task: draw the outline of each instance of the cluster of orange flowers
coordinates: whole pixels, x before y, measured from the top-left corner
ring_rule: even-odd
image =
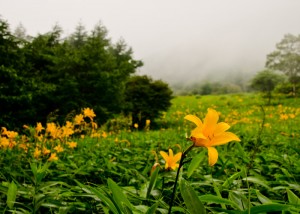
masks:
[[[5,148],[9,147],[7,148],[12,148],[17,144],[16,139],[18,135],[18,133],[13,131],[9,131],[4,127],[2,127],[0,139],[0,146]]]
[[[73,149],[77,147],[77,143],[72,139],[75,134],[81,135],[81,138],[85,136],[80,134],[84,132],[89,132],[91,137],[95,137],[106,136],[104,132],[101,134],[97,132],[97,125],[94,121],[95,114],[93,110],[89,108],[83,108],[82,113],[75,116],[72,122],[68,121],[66,123],[64,126],[60,126],[52,122],[51,123],[47,123],[45,128],[39,121],[35,127],[30,127],[24,124],[24,129],[27,131],[28,135],[19,136],[17,132],[12,131],[8,131],[4,126],[2,129],[0,139],[0,148],[5,149],[10,149],[17,148],[23,149],[27,153],[32,150],[32,156],[36,159],[48,157],[47,158],[48,161],[53,161],[58,160],[57,154],[62,152],[66,149]],[[85,118],[88,118],[88,122],[86,122]]]
[[[188,115],[184,118],[194,123],[197,127],[191,132],[191,138],[190,138],[193,142],[195,147],[206,147],[208,150],[208,155],[209,165],[213,166],[217,161],[218,157],[218,153],[214,146],[225,144],[231,141],[240,141],[238,137],[234,134],[226,131],[230,127],[227,123],[234,124],[232,125],[240,123],[243,124],[261,123],[263,119],[256,118],[253,114],[257,112],[262,112],[258,106],[253,106],[253,108],[245,112],[241,113],[236,110],[232,110],[225,119],[225,122],[218,123],[219,116],[221,113],[216,111],[211,108],[208,109],[208,112],[203,122],[197,117],[193,115]],[[276,106],[265,107],[266,117],[266,121],[271,118],[277,118],[281,120],[292,120],[296,118],[300,115],[300,108],[289,107],[285,107],[281,105]],[[172,149],[169,149],[169,155],[165,152],[161,151],[160,153],[165,161],[165,168],[169,170],[174,169],[178,167],[178,161],[180,160],[182,153],[180,152],[174,155]],[[172,115],[178,119],[178,117],[185,113],[178,111]],[[271,124],[267,122],[264,125],[265,127],[270,128]],[[294,136],[294,132],[290,135]],[[188,108],[186,112],[189,112]],[[239,101],[242,102],[243,100]]]

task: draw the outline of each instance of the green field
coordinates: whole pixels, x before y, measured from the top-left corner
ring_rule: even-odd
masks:
[[[50,124],[34,127],[25,127],[18,134],[2,128],[0,146],[1,181],[0,188],[0,210],[4,213],[168,213],[177,170],[165,170],[165,163],[160,153],[170,148],[176,153],[184,151],[192,144],[187,138],[196,126],[183,118],[189,114],[194,114],[203,120],[209,107],[219,112],[219,122],[226,122],[231,126],[229,130],[242,140],[215,147],[219,154],[218,162],[211,168],[208,163],[207,149],[203,147],[195,147],[186,156],[187,161],[181,169],[172,209],[172,213],[230,213],[300,213],[300,162],[299,158],[300,148],[300,98],[287,98],[279,95],[273,99],[270,105],[266,106],[266,100],[255,94],[239,94],[237,95],[183,96],[174,98],[170,109],[157,121],[153,121],[142,131],[130,128],[130,118],[118,116],[100,128],[93,123],[93,116],[86,116],[81,122],[74,118],[68,119],[71,123],[62,127],[51,128]]]

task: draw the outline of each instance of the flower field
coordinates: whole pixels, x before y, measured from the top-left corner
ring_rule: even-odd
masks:
[[[175,97],[172,101],[172,106],[155,124],[148,120],[144,130],[138,130],[138,126],[130,127],[130,119],[122,116],[112,119],[100,128],[94,121],[97,117],[91,108],[84,108],[80,114],[68,117],[62,127],[52,121],[44,125],[37,121],[35,128],[24,124],[23,129],[17,132],[1,127],[0,150],[0,162],[1,166],[0,177],[0,211],[6,213],[217,213],[300,213],[300,159],[300,99],[277,96],[270,105],[265,105],[265,100],[254,94],[239,94],[241,95],[195,96],[185,96]]]

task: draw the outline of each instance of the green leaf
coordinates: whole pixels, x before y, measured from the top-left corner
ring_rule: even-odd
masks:
[[[189,178],[197,168],[204,158],[205,156],[205,150],[203,150],[203,151],[194,157],[193,158],[188,168],[187,175]]]
[[[300,200],[298,196],[294,194],[291,190],[287,189],[286,189],[288,196],[289,203],[295,205],[300,205]]]
[[[49,182],[44,182],[39,185],[38,190],[40,190],[41,192],[41,190],[45,191],[45,190],[53,188],[55,186],[66,186],[67,188],[71,188],[71,186],[64,182],[60,181],[47,181]]]
[[[256,206],[250,208],[250,213],[253,214],[258,214],[265,213],[269,212],[267,213],[274,211],[282,211],[287,210],[291,207],[289,205],[275,204],[265,204]],[[249,212],[249,210],[246,210],[242,213],[244,214],[248,214]]]
[[[244,214],[244,212],[239,210],[229,210],[217,207],[213,208],[214,211],[218,211],[218,213],[222,213],[233,214]]]
[[[259,192],[259,190],[256,190],[256,194],[259,200],[262,204],[272,204],[273,203],[272,200],[271,200]]]
[[[218,197],[222,198],[221,192],[220,191],[218,187],[214,181],[212,179],[212,185],[213,183],[214,190],[216,193]],[[225,204],[221,204],[221,206],[223,209],[227,209],[226,208]]]
[[[203,204],[202,204],[193,188],[188,184],[188,182],[183,179],[182,179],[180,183],[180,189],[182,197],[183,198],[188,210],[191,214],[205,214],[206,212],[206,211]]]
[[[245,158],[246,157],[244,149],[241,143],[237,143],[233,144],[235,145],[236,148],[237,146],[238,152],[240,155],[240,157],[244,157]]]
[[[34,176],[34,181],[35,185],[38,185],[46,175],[46,173],[48,169],[51,164],[50,162],[46,162],[43,166],[41,163],[38,167],[36,163],[31,163],[30,165],[32,172]]]
[[[272,189],[267,185],[267,181],[264,180],[256,177],[245,177],[247,178],[243,178],[242,180],[254,183],[262,186],[268,189]]]
[[[233,191],[229,192],[229,197],[228,195],[229,200],[233,201],[236,205],[237,204],[240,210],[245,210],[243,209],[248,208],[248,200],[243,193],[242,193],[238,191]]]
[[[116,207],[111,199],[105,196],[105,193],[101,192],[101,190],[96,188],[90,187],[80,183],[79,181],[75,180],[75,181],[85,192],[90,193],[88,194],[94,193],[95,197],[96,197],[102,201],[109,209],[111,211],[115,214],[119,214],[120,212]]]
[[[33,173],[34,177],[35,179],[37,175],[37,164],[35,163],[31,163],[30,165],[32,173]]]
[[[127,213],[129,210],[127,209],[133,210],[133,207],[129,200],[128,200],[126,196],[123,192],[122,188],[119,187],[112,179],[108,178],[108,186],[109,188],[112,192],[113,198],[115,203],[122,211]]]
[[[300,191],[300,185],[298,184],[290,183],[286,182],[286,185],[287,183],[290,189],[294,189],[298,191]]]
[[[232,201],[227,199],[225,199],[221,197],[213,195],[202,195],[204,196],[199,196],[200,201],[203,202],[212,203],[219,204],[223,204],[232,205],[234,207],[238,208],[238,205],[236,204]]]
[[[159,204],[159,202],[157,202],[151,206],[147,211],[146,214],[155,214],[158,206]]]
[[[230,184],[232,184],[235,179],[243,175],[243,173],[245,172],[241,171],[239,172],[238,172],[234,174],[227,179],[226,180],[223,184],[222,187],[227,188],[228,188]]]
[[[14,182],[13,180],[9,185],[8,187],[7,196],[7,200],[6,202],[8,207],[11,209],[13,208],[16,198],[17,192],[17,187],[15,183]]]
[[[158,175],[159,169],[159,167],[157,167],[153,172],[151,175],[149,185],[147,191],[146,198],[148,198],[155,185]]]
[[[90,187],[90,190],[101,200],[106,204],[109,209],[110,210],[114,213],[116,214],[120,213],[120,212],[117,207],[116,207],[114,203],[110,198],[105,196],[103,192],[102,193],[100,189],[98,189]]]

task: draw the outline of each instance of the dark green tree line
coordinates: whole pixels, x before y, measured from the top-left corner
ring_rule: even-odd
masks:
[[[29,109],[32,98],[32,94],[30,91],[32,87],[33,83],[32,79],[24,77],[24,68],[26,68],[26,61],[24,53],[20,47],[21,45],[10,32],[8,24],[4,21],[0,19],[0,87],[0,114],[1,112],[0,123],[2,125],[13,124],[18,122],[18,120],[22,120],[27,116],[25,115],[30,115]],[[23,93],[26,91],[29,93]]]
[[[58,121],[63,122],[66,115],[73,111],[78,111],[84,107],[89,107],[94,109],[100,122],[104,122],[110,115],[121,112],[123,109],[125,86],[131,74],[135,74],[136,68],[142,66],[142,62],[133,58],[133,52],[122,39],[114,45],[108,37],[106,28],[100,24],[96,25],[94,29],[88,34],[82,25],[78,26],[73,34],[66,38],[62,39],[62,29],[56,25],[50,32],[33,37],[28,41],[19,38],[10,32],[8,23],[4,20],[0,20],[0,73],[1,77],[0,84],[0,125],[12,128],[19,127],[25,124],[32,124],[36,122],[44,122],[50,113],[55,116]]]

